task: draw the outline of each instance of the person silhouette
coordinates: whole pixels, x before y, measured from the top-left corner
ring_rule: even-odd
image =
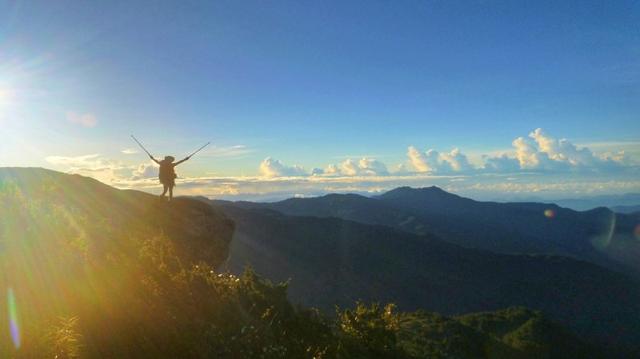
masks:
[[[175,167],[180,164],[190,159],[191,156],[188,156],[183,159],[179,161],[174,163],[175,158],[172,156],[166,156],[163,160],[159,161],[151,155],[148,156],[160,166],[159,175],[159,180],[163,187],[163,191],[160,197],[164,198],[168,190],[169,196],[168,201],[172,201],[173,189],[175,185],[175,179],[177,176],[175,172]]]

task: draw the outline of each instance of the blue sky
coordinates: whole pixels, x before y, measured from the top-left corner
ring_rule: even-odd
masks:
[[[559,188],[551,196],[640,190],[637,167],[640,150],[640,3],[633,1],[520,2],[512,1],[275,1],[131,2],[0,1],[0,125],[7,139],[0,146],[0,166],[39,166],[93,175],[113,184],[154,190],[153,169],[141,154],[124,154],[135,146],[127,135],[134,132],[157,155],[174,154],[178,157],[209,140],[215,145],[180,168],[182,176],[203,194],[219,196],[221,181],[227,184],[230,195],[311,194],[335,191],[382,190],[397,184],[454,186],[432,176],[462,176],[479,191],[494,185],[493,196],[503,192],[504,175],[531,186],[552,186],[568,179],[583,186],[581,192]],[[511,143],[520,136],[532,144],[544,159],[533,164]],[[504,155],[520,165],[489,170],[486,159]],[[429,156],[409,155],[411,145],[424,155],[429,148],[437,150],[436,166],[424,166]],[[471,164],[457,169],[450,153],[455,147]],[[593,158],[576,160],[566,142],[578,150],[587,147]],[[563,146],[543,149],[546,138],[568,139]],[[314,168],[318,184],[300,187],[300,181],[308,183]],[[276,188],[272,182],[283,177],[296,177]],[[528,136],[541,127],[541,137]],[[247,177],[258,186],[246,188]],[[374,178],[385,185],[370,185]]]

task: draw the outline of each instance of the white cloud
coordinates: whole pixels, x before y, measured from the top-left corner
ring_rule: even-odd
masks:
[[[409,157],[410,163],[417,172],[436,172],[438,165],[438,152],[430,149],[427,153],[423,153],[414,147],[410,145],[408,149],[407,156]]]
[[[409,146],[407,154],[410,164],[415,171],[423,173],[441,173],[464,172],[472,170],[475,168],[469,163],[467,156],[462,153],[458,148],[454,148],[451,152],[440,153],[434,149],[430,149],[424,153],[412,146]]]
[[[157,177],[158,165],[152,162],[135,165],[128,165],[119,161],[106,158],[98,154],[88,154],[90,155],[72,156],[49,156],[44,159],[56,168],[66,172],[83,175],[95,178],[107,184],[115,184],[125,180],[137,180]]]
[[[454,148],[451,152],[447,153],[443,153],[441,156],[442,162],[448,163],[447,167],[449,167],[454,171],[458,172],[471,170],[474,168],[470,164],[466,156],[467,155],[462,154],[458,148]]]
[[[339,164],[339,173],[343,174],[347,176],[355,176],[357,175],[359,171],[359,167],[357,163],[352,159],[348,159]]]
[[[297,165],[291,166],[286,165],[280,161],[267,156],[260,164],[259,170],[261,175],[267,177],[278,177],[299,176],[303,176],[308,173],[301,167]]]
[[[133,172],[131,178],[134,180],[139,179],[152,178],[156,178],[158,175],[158,166],[155,162],[151,162],[146,164],[140,164]]]
[[[286,165],[279,160],[268,157],[260,163],[259,171],[262,176],[273,178],[280,177],[303,176],[323,176],[328,177],[345,176],[349,177],[362,176],[384,176],[389,174],[386,165],[380,161],[372,158],[362,158],[359,160],[347,159],[338,164],[330,164],[324,169],[318,168],[314,168],[311,172],[307,172],[303,167],[297,165],[291,166]]]
[[[331,165],[328,165],[324,171],[323,171],[325,175],[334,176],[336,176],[340,174],[340,170],[339,166],[334,164],[329,164]]]
[[[406,164],[401,163],[396,165],[395,165],[392,171],[393,175],[400,176],[405,176],[411,174]]]
[[[565,139],[558,140],[546,135],[542,129],[538,128],[528,135],[538,144],[539,151],[546,154],[552,160],[558,162],[565,163],[571,166],[592,166],[601,160],[594,156],[590,149],[584,147],[579,149],[574,145]]]
[[[376,175],[380,176],[389,174],[387,167],[384,163],[373,158],[361,158],[358,162],[358,168],[360,173],[368,175]]]
[[[630,155],[626,151],[620,150],[622,151],[610,152],[604,152],[599,156],[601,159],[619,164],[623,166],[633,166],[634,162]]]
[[[133,148],[127,148],[122,150],[121,149],[121,153],[128,155],[137,154],[140,152],[137,149]]]
[[[322,175],[327,176],[384,176],[389,174],[389,171],[384,163],[374,158],[363,157],[360,160],[356,160],[349,158],[338,164],[329,164],[324,170],[315,168],[312,174],[316,176]]]
[[[473,166],[465,155],[456,147],[450,152],[441,153],[432,149],[422,152],[410,145],[407,152],[408,163],[413,170],[420,173],[439,174],[462,173],[470,174],[475,173],[493,173],[527,171],[564,172],[568,171],[577,172],[598,172],[631,169],[636,167],[637,163],[626,151],[610,151],[598,154],[594,153],[590,148],[577,146],[566,139],[558,140],[546,134],[543,129],[537,128],[526,137],[518,137],[512,141],[512,151],[491,156],[485,155],[480,156],[484,163],[478,163],[477,167]]]
[[[546,153],[540,151],[536,148],[535,144],[523,137],[517,137],[512,143],[513,146],[516,152],[516,158],[518,161],[521,169],[548,169],[553,167],[553,164]]]
[[[132,171],[135,167],[125,165],[117,161],[107,159],[98,154],[88,154],[90,155],[72,156],[49,156],[45,158],[47,162],[67,172],[79,174],[93,177],[105,183],[111,183],[118,178],[130,176]]]
[[[597,155],[587,147],[578,147],[566,139],[562,139],[558,140],[546,134],[543,129],[539,128],[530,133],[527,139],[523,137],[519,137],[514,140],[512,144],[515,150],[515,157],[518,161],[520,169],[547,170],[609,170],[624,167],[632,164],[631,160],[624,152],[608,153]]]
[[[490,172],[512,172],[517,171],[521,168],[518,159],[507,156],[509,155],[504,154],[499,156],[493,157],[486,157],[484,168]]]
[[[84,127],[94,127],[97,125],[98,121],[95,115],[91,113],[85,113],[81,114],[73,112],[67,112],[66,117],[68,122],[80,125]]]

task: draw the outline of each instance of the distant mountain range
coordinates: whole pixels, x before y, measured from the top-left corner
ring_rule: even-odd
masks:
[[[610,208],[616,213],[640,215],[640,205],[633,205],[629,206],[616,206]]]
[[[580,212],[545,203],[512,203],[480,202],[458,196],[434,187],[416,189],[401,187],[374,198],[351,194],[333,194],[312,198],[295,198],[271,203],[235,202],[232,206],[248,209],[268,209],[294,216],[334,217],[366,224],[383,225],[414,234],[434,236],[442,240],[465,247],[482,249],[505,254],[547,254],[567,256],[589,261],[617,271],[638,275],[640,271],[640,264],[636,259],[640,252],[640,245],[634,234],[634,229],[638,222],[634,216],[617,214],[606,208],[598,208],[588,211]],[[224,201],[213,201],[219,204],[232,204]]]
[[[577,210],[588,210],[599,207],[607,207],[612,209],[615,207],[640,206],[640,193],[626,193],[628,194],[610,195],[602,195],[579,198],[569,198],[554,200],[552,201],[560,206]]]

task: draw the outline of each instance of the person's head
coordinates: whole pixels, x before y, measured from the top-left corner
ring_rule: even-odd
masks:
[[[172,162],[176,159],[172,156],[165,156],[164,160],[168,162]]]

